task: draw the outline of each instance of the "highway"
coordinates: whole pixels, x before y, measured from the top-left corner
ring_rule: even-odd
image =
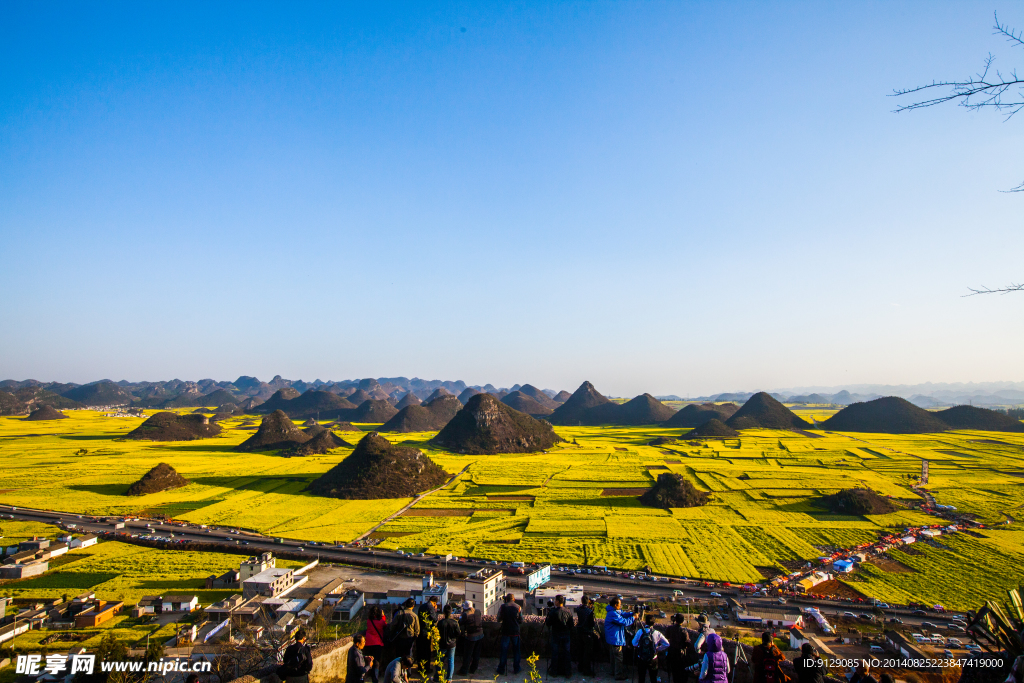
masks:
[[[388,571],[421,573],[451,571],[470,573],[482,568],[495,566],[488,563],[461,560],[447,562],[436,557],[421,557],[367,548],[347,548],[292,539],[274,539],[252,531],[237,528],[185,526],[148,519],[124,522],[124,528],[116,529],[118,522],[94,516],[0,505],[0,516],[69,527],[80,533],[108,534],[122,532],[126,534],[145,534],[163,537],[168,541],[180,541],[236,548],[239,552],[256,554],[263,551],[330,562],[353,565]],[[596,575],[562,572],[552,568],[552,583],[583,585],[592,593],[621,595],[642,600],[669,599],[680,589],[693,603],[714,610],[713,605],[725,601],[711,596],[712,592],[737,599],[751,608],[781,606],[776,598],[752,598],[733,588],[707,587],[700,585],[632,580],[618,576]],[[807,606],[815,606],[827,617],[851,613],[855,620],[862,614],[871,615],[871,607],[860,603],[841,603],[801,597],[788,597],[788,603],[801,610]],[[948,627],[952,613],[917,615],[906,609],[887,609],[886,620],[897,614],[907,628],[929,622],[940,628]],[[509,585],[525,588],[525,577],[508,576]],[[140,540],[127,536],[117,539],[124,542],[146,544]]]

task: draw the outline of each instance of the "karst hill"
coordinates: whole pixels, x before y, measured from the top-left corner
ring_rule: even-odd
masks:
[[[324,428],[320,428],[315,434],[312,434],[309,440],[288,450],[288,454],[302,456],[320,454],[325,454],[334,449],[343,447],[352,448],[351,444],[334,434],[331,430]],[[310,433],[309,429],[304,431]]]
[[[696,439],[733,438],[740,437],[739,432],[716,418],[713,418],[693,429],[681,437],[688,440]]]
[[[710,499],[710,494],[695,488],[692,483],[679,474],[673,473],[662,473],[658,477],[654,486],[652,487],[640,497],[640,502],[646,505],[665,509],[704,506]]]
[[[44,405],[37,408],[30,413],[26,420],[39,421],[50,420],[67,419],[68,416],[52,407],[48,405]]]
[[[181,476],[173,467],[166,463],[160,463],[149,471],[139,480],[133,483],[125,494],[131,496],[137,496],[161,492],[186,486],[190,481]]]
[[[424,402],[411,391],[405,394],[394,406],[400,411],[409,406],[420,405]]]
[[[349,456],[310,484],[309,489],[314,495],[347,499],[411,498],[444,484],[448,477],[444,470],[417,449],[393,445],[377,432],[372,432],[363,437]]]
[[[960,405],[948,409],[935,412],[935,416],[952,429],[966,429],[988,431],[1017,432],[1024,432],[1024,423],[1002,412],[968,405]]]
[[[668,427],[695,428],[713,419],[726,422],[740,407],[732,403],[717,404],[711,403],[703,404],[691,404],[687,405],[675,413],[664,422],[663,426]]]
[[[675,412],[649,394],[643,394],[623,404],[614,403],[598,392],[590,382],[586,381],[563,403],[559,406],[546,419],[550,424],[568,426],[590,426],[606,424],[631,425],[644,425],[661,423],[671,418]]]
[[[463,405],[455,396],[450,394],[440,396],[421,405],[409,405],[403,408],[380,427],[380,432],[395,432],[404,433],[413,432],[436,431],[441,429],[462,409]]]
[[[562,439],[556,435],[550,424],[520,412],[500,402],[496,397],[486,393],[474,396],[448,423],[431,442],[437,446],[456,453],[481,454],[514,453],[533,452],[549,448]]]
[[[542,404],[530,396],[524,393],[520,390],[516,390],[501,398],[501,402],[520,412],[528,414],[537,417],[546,416],[553,413],[553,409]]]
[[[302,420],[310,417],[324,420],[346,418],[357,406],[350,401],[334,393],[311,389],[300,395],[295,389],[287,388],[278,391],[264,403],[255,408],[251,411],[258,414],[265,414],[280,410],[293,419]]]
[[[283,411],[277,410],[263,418],[259,427],[255,434],[237,446],[235,450],[245,452],[271,450],[291,449],[310,440],[310,436],[293,423]]]
[[[219,425],[212,423],[206,415],[193,413],[181,415],[171,412],[158,412],[153,415],[135,429],[125,435],[126,439],[161,441],[175,441],[194,440],[212,437],[221,433],[222,429]]]
[[[850,515],[874,515],[891,513],[902,509],[889,499],[878,494],[872,490],[864,488],[843,490],[831,495],[821,498],[821,504],[834,513]]]
[[[900,397],[884,397],[870,401],[851,404],[837,413],[821,424],[822,428],[830,431],[904,434],[927,433],[946,431],[950,428],[935,414],[921,408]]]
[[[799,417],[766,392],[759,392],[750,397],[725,423],[735,430],[760,428],[773,429],[805,429],[812,428],[811,424]]]

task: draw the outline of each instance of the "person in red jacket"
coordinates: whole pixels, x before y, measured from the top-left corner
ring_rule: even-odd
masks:
[[[369,612],[365,634],[366,642],[364,649],[365,653],[373,658],[373,663],[370,672],[373,683],[378,683],[378,673],[382,665],[385,636],[387,632],[387,621],[383,609],[378,605],[373,605]]]

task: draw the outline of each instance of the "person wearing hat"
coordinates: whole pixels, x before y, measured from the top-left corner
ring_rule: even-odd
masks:
[[[698,626],[698,632],[694,644],[694,648],[696,652],[700,653],[708,636],[715,632],[713,628],[710,624],[709,618],[707,612],[703,611],[696,619]]]
[[[479,663],[482,650],[484,633],[483,628],[483,614],[474,608],[473,602],[465,601],[462,605],[462,612],[459,622],[460,631],[464,640],[464,649],[462,655],[462,662],[459,672],[460,677],[476,673]]]

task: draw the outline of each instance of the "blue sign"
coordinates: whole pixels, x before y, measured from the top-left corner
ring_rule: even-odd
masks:
[[[527,575],[528,591],[532,591],[546,583],[550,580],[550,565],[546,565]]]

